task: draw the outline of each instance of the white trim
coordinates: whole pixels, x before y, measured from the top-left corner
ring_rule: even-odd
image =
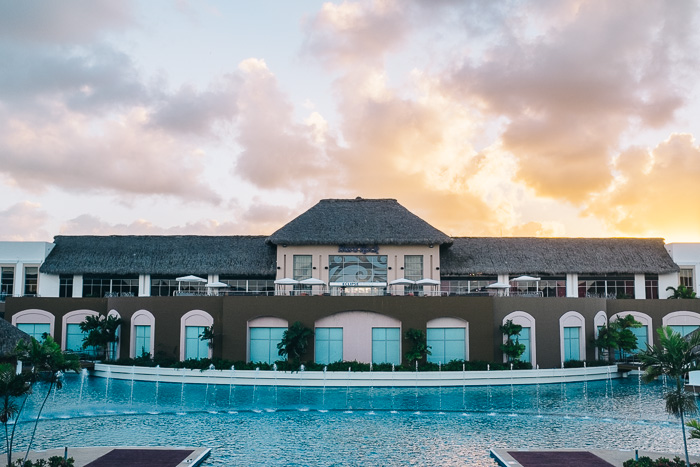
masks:
[[[585,318],[579,313],[575,311],[569,311],[560,317],[559,322],[560,357],[563,366],[565,353],[564,348],[564,327],[579,327],[579,341],[580,345],[579,352],[579,357],[582,361],[586,359],[586,345]]]
[[[611,320],[616,319],[622,319],[629,315],[633,315],[634,319],[643,325],[647,325],[647,342],[649,345],[653,345],[653,321],[651,317],[647,314],[635,311],[624,311],[615,314],[610,318]]]
[[[49,334],[53,337],[55,337],[55,316],[52,314],[46,311],[38,309],[27,309],[13,315],[11,322],[13,326],[17,327],[18,324],[50,324],[50,330]]]
[[[448,328],[465,329],[465,361],[469,361],[469,344],[470,340],[469,331],[469,322],[461,318],[449,317],[442,317],[429,320],[426,324],[426,329],[433,328]]]
[[[502,324],[506,324],[506,321],[511,320],[515,324],[530,328],[530,358],[533,368],[536,368],[537,363],[536,340],[536,321],[534,317],[525,311],[515,311],[504,317]],[[503,336],[503,343],[505,343],[505,336]],[[506,358],[504,354],[504,363]]]
[[[137,326],[150,326],[150,343],[149,352],[152,358],[155,354],[154,352],[155,344],[155,317],[148,310],[142,309],[137,311],[132,315],[130,323],[130,339],[129,350],[130,358],[135,358],[141,355],[136,355],[135,344],[135,339],[136,335],[135,328]]]
[[[212,326],[214,321],[212,316],[205,311],[196,309],[198,310],[191,310],[181,317],[180,330],[180,360],[184,362],[185,356],[185,332],[187,326],[203,326],[207,327]],[[208,353],[208,357],[212,358],[212,348],[209,346]]]
[[[696,325],[700,326],[700,314],[695,312],[687,311],[677,311],[665,315],[662,319],[662,326],[681,325]]]
[[[78,324],[85,320],[86,316],[99,316],[99,313],[93,310],[81,309],[83,310],[75,310],[70,312],[63,316],[62,321],[61,349],[65,351],[66,349],[67,328],[67,324]]]

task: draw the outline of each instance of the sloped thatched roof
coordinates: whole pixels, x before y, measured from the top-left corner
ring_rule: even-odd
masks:
[[[265,243],[265,236],[58,236],[54,238],[55,247],[48,256],[41,268],[41,272],[49,274],[148,274],[177,275],[218,273],[251,277],[275,276],[276,255],[275,247]]]
[[[457,237],[451,246],[443,248],[441,252],[441,276],[462,276],[470,274],[561,274],[569,273],[590,274],[631,274],[636,273],[661,274],[675,272],[680,269],[673,261],[665,248],[663,239],[618,238],[496,238]]]
[[[272,244],[306,245],[411,245],[446,244],[451,243],[451,238],[433,227],[406,209],[393,199],[327,199],[323,200],[278,230],[267,239]]]
[[[13,352],[20,340],[25,340],[30,343],[30,336],[24,332],[20,330],[4,319],[0,318],[0,356],[8,355],[9,353]]]

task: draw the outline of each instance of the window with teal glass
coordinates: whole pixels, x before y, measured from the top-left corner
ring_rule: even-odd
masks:
[[[204,332],[206,326],[186,326],[185,331],[185,359],[199,359],[208,358],[209,354],[208,340],[201,340],[200,337]]]
[[[151,349],[150,345],[151,339],[151,325],[137,325],[133,327],[135,331],[134,348],[134,356],[139,357],[145,353],[149,354]]]
[[[316,328],[315,333],[315,362],[321,364],[326,364],[341,361],[343,360],[343,328]]]
[[[400,328],[372,328],[372,363],[391,363],[396,365],[400,364]]]
[[[580,360],[580,327],[564,327],[564,361],[575,360]]]
[[[277,345],[282,339],[282,337],[287,328],[283,327],[256,327],[250,329],[250,362],[259,362],[271,364],[278,360],[284,359],[279,356]]]
[[[466,332],[465,328],[428,328],[426,333],[427,343],[431,348],[431,355],[428,355],[428,361],[434,363],[446,363],[455,360],[466,360]]]
[[[50,324],[46,323],[18,323],[17,328],[31,336],[35,338],[37,341],[42,342],[44,339],[44,335],[50,335]]]
[[[521,332],[517,335],[517,339],[519,343],[525,346],[524,351],[520,357],[520,361],[525,362],[531,362],[531,352],[530,331],[530,327],[522,327]]]
[[[670,328],[674,331],[681,334],[683,336],[685,336],[698,329],[698,325],[671,325]]]

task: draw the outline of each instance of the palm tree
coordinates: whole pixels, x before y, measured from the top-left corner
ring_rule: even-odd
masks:
[[[297,321],[291,325],[288,329],[284,331],[281,341],[277,345],[279,356],[284,357],[288,359],[292,359],[295,365],[298,365],[308,346],[308,339],[314,335],[314,332],[310,329],[304,326],[301,322]]]
[[[14,438],[14,434],[17,423],[15,422],[10,433],[8,426],[10,420],[19,418],[28,394],[31,392],[31,387],[26,376],[22,374],[17,374],[14,367],[9,364],[0,364],[0,422],[4,426],[5,441],[7,456],[7,465],[12,465],[12,450]],[[24,400],[20,406],[17,406],[16,400],[24,395]]]
[[[696,293],[690,288],[680,284],[677,288],[670,286],[666,288],[667,291],[671,290],[672,294],[667,298],[672,299],[692,299],[696,298]]]
[[[693,333],[685,338],[681,334],[674,331],[669,327],[662,327],[657,330],[659,344],[651,346],[647,346],[647,350],[639,354],[644,372],[643,378],[645,382],[650,382],[663,375],[667,376],[676,383],[664,394],[667,412],[680,418],[683,437],[686,465],[690,465],[685,429],[685,415],[693,413],[698,409],[694,394],[684,391],[684,383],[685,375],[690,371],[695,369],[700,359],[700,333]]]

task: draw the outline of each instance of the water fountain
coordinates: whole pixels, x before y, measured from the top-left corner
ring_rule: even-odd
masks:
[[[91,384],[91,377],[67,374],[64,389],[56,393],[56,400],[47,407],[40,428],[38,448],[66,445],[104,445],[104,432],[110,432],[110,443],[132,445],[148,432],[148,443],[189,445],[196,441],[215,448],[212,457],[213,465],[250,464],[260,461],[260,452],[265,452],[268,465],[327,463],[351,457],[361,464],[406,464],[408,454],[433,459],[437,452],[420,442],[433,431],[438,415],[441,433],[452,441],[441,447],[440,460],[492,467],[487,449],[499,447],[598,448],[675,450],[682,442],[676,432],[677,423],[665,413],[661,396],[663,381],[641,388],[638,378],[591,380],[582,375],[580,382],[546,384],[519,385],[515,368],[499,373],[504,385],[470,386],[466,367],[453,375],[458,384],[427,387],[419,383],[430,375],[409,373],[409,386],[382,388],[383,381],[405,381],[405,374],[373,372],[364,379],[372,382],[362,390],[351,391],[363,373],[344,373],[299,371],[299,375],[277,374],[277,370],[241,372],[232,367],[215,376],[228,387],[228,398],[213,397],[212,385],[194,383],[200,371],[159,369],[157,378],[145,382],[132,378],[133,369],[126,368],[127,377],[118,380],[113,371],[103,390],[110,398],[100,397],[104,386]],[[357,438],[359,432],[373,440],[371,446],[349,444],[347,440]],[[299,377],[296,385],[277,385],[290,377]],[[299,454],[299,440],[314,447]],[[29,404],[28,417],[38,406],[34,401]],[[201,411],[201,400],[208,397],[207,410]],[[253,384],[236,384],[248,376]],[[451,377],[438,365],[445,379]],[[486,389],[488,406],[483,406]]]

